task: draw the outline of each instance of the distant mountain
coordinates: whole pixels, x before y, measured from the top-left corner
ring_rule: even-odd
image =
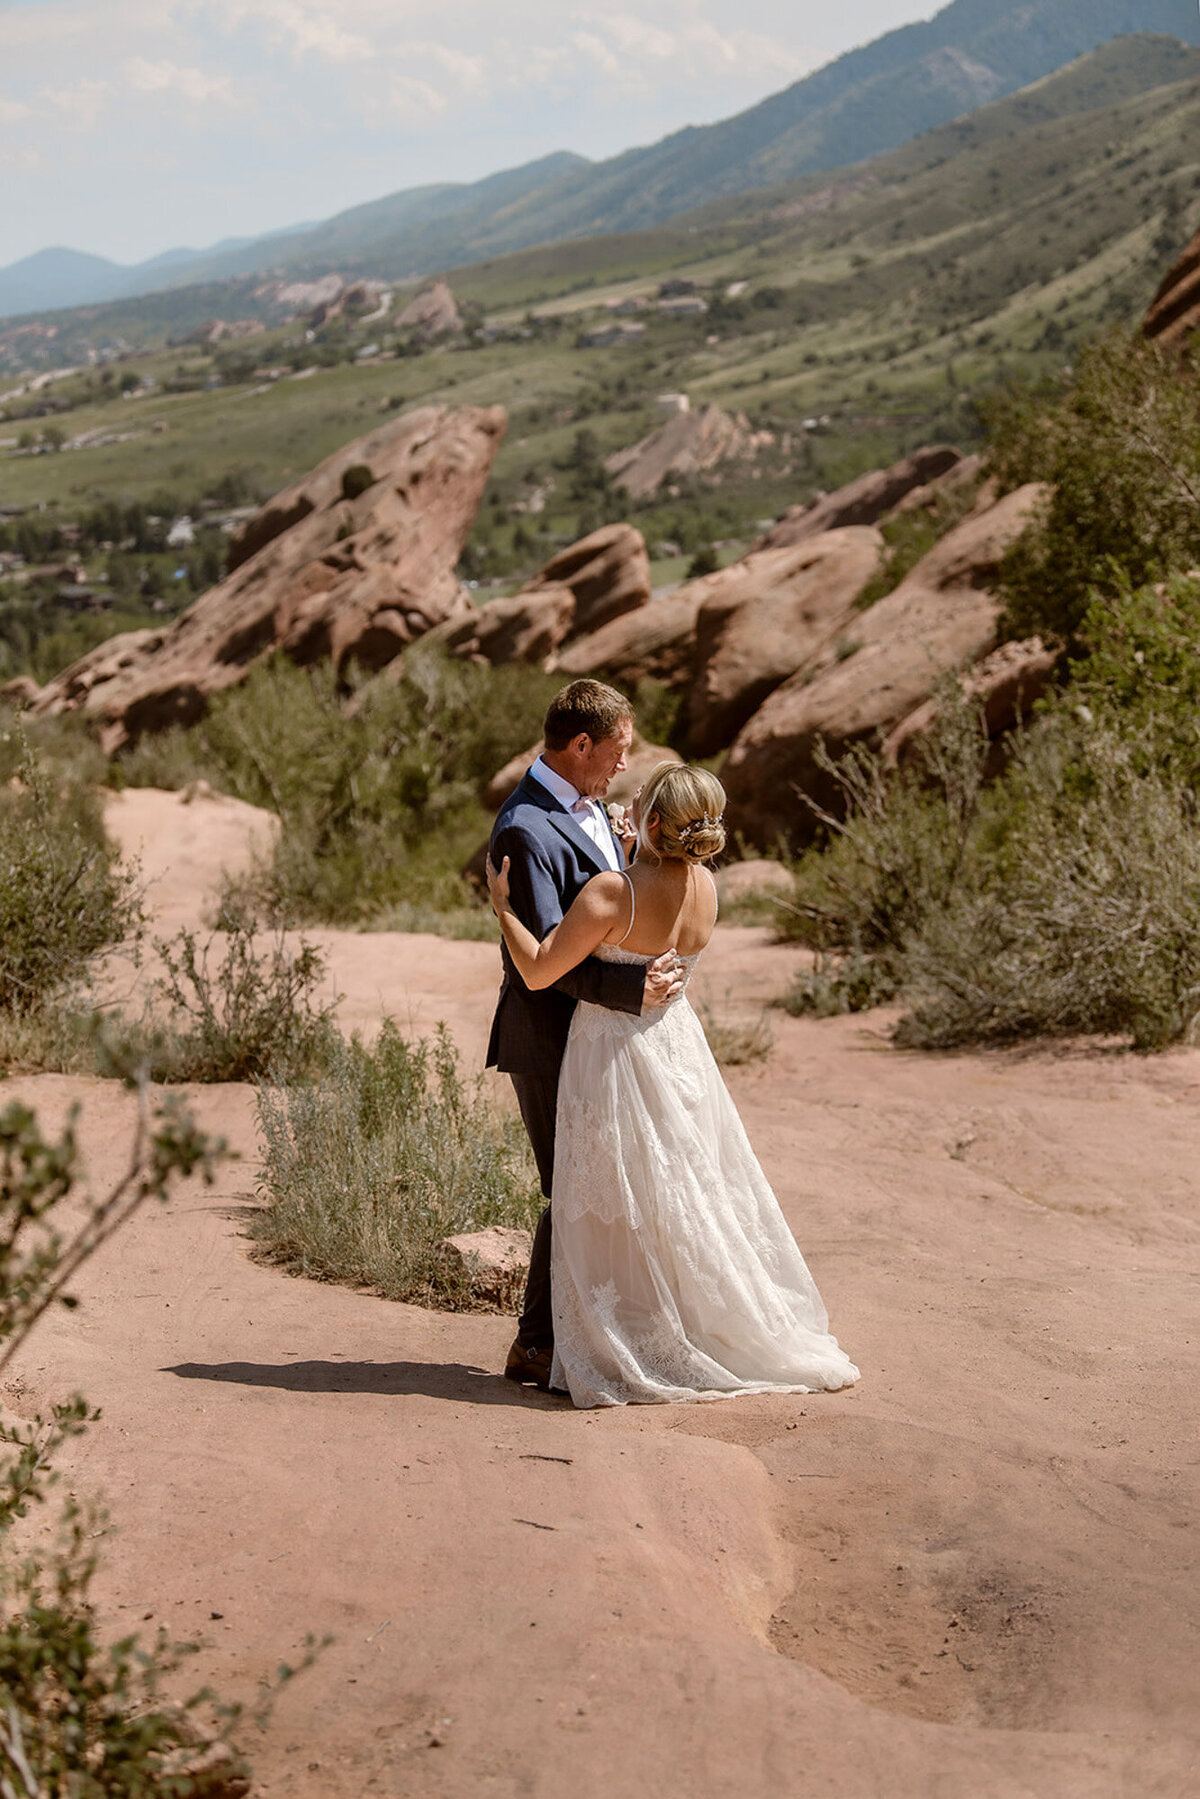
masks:
[[[321,224],[199,252],[169,252],[131,270],[80,256],[76,263],[93,265],[89,292],[83,266],[66,269],[56,289],[50,267],[29,273],[36,256],[0,272],[0,316],[253,274],[271,268],[304,275],[338,269],[404,278],[564,239],[649,228],[714,200],[862,161],[1040,80],[1116,37],[1152,33],[1200,46],[1200,8],[1191,0],[953,0],[933,18],[886,34],[726,122],[682,130],[657,143],[597,164],[564,152],[472,184],[442,184],[398,193],[348,210]],[[52,251],[39,257],[68,258],[72,252]]]
[[[113,298],[121,291],[121,282],[127,271],[119,265],[104,258],[60,247],[38,251],[0,271],[0,316],[73,306]]]

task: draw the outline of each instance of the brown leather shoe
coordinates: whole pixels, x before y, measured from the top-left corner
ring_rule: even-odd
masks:
[[[542,1391],[551,1391],[550,1380],[552,1361],[552,1351],[548,1349],[537,1349],[524,1347],[518,1339],[513,1344],[509,1351],[504,1372],[506,1378],[523,1385],[533,1385]]]

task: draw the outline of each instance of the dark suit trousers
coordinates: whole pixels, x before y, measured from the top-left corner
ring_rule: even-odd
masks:
[[[536,1161],[543,1193],[550,1201],[554,1162],[556,1112],[559,1076],[557,1071],[552,1075],[509,1074]],[[518,1340],[525,1349],[549,1350],[553,1345],[554,1336],[551,1297],[551,1209],[548,1203],[541,1215],[534,1237],[524,1302],[518,1328]]]

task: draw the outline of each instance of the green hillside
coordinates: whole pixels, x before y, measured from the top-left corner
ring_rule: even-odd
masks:
[[[685,559],[708,542],[750,538],[762,518],[931,439],[977,440],[977,398],[1009,374],[1055,371],[1100,323],[1138,318],[1166,264],[1200,222],[1200,52],[1145,38],[1111,46],[1045,82],[860,167],[707,207],[657,232],[604,236],[473,265],[453,277],[460,300],[484,327],[420,352],[384,325],[332,325],[306,344],[293,325],[239,345],[179,350],[157,347],[9,401],[0,431],[0,506],[46,509],[26,516],[46,528],[77,520],[103,500],[195,515],[272,491],[389,412],[429,401],[506,405],[511,423],[464,571],[484,580],[530,572],[557,546],[610,517],[632,517],[653,545],[676,543]],[[636,507],[607,483],[600,458],[653,428],[655,394],[675,389],[741,412],[777,438],[759,460]],[[212,575],[209,561],[118,551],[114,591],[129,615],[145,605],[147,569],[158,607],[177,608]],[[580,334],[611,318],[605,304],[635,294],[652,297],[664,276],[696,282],[708,310],[690,318],[644,310],[645,336],[629,346],[582,348]],[[84,446],[34,454],[46,432]],[[88,572],[104,572],[106,551],[88,553]],[[122,399],[118,387],[155,382]],[[100,634],[109,614],[85,623]]]
[[[96,276],[95,298],[144,293],[278,270],[313,275],[331,270],[404,279],[546,242],[658,227],[677,215],[717,199],[866,160],[1050,75],[1123,35],[1156,33],[1200,47],[1200,11],[1192,0],[952,0],[932,18],[885,34],[729,120],[683,131],[597,164],[564,152],[471,184],[442,184],[390,194],[321,223],[201,253],[177,253],[125,271],[106,264]],[[30,305],[31,283],[42,292],[53,269],[62,264],[62,306],[81,294],[88,273],[74,253],[55,251],[0,271],[0,318]]]

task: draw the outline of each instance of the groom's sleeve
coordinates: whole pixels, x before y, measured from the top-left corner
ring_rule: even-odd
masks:
[[[517,826],[507,826],[495,835],[491,854],[496,867],[506,855],[510,858],[509,881],[510,899],[517,916],[540,941],[563,919],[562,901],[549,860],[535,839]],[[641,1013],[646,969],[640,964],[609,963],[591,955],[555,983],[553,987],[575,999],[634,1014]]]

